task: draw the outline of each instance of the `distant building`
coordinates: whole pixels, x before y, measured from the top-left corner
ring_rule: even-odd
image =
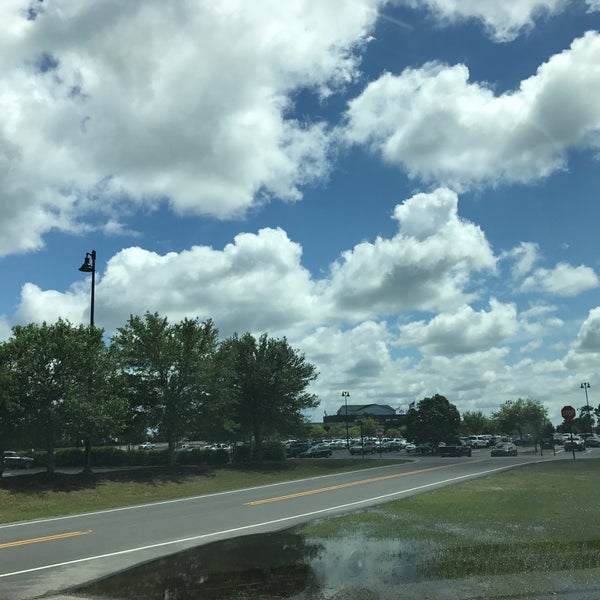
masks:
[[[360,405],[354,404],[343,405],[342,404],[335,415],[325,415],[323,421],[323,425],[345,424],[347,419],[349,426],[353,426],[359,417],[368,417],[376,419],[381,424],[384,429],[394,427],[398,427],[404,424],[405,415],[397,412],[396,410],[388,405],[374,404],[364,404]]]

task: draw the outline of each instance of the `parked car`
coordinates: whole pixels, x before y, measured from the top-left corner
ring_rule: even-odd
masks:
[[[593,435],[586,438],[585,443],[586,447],[600,447],[600,439],[597,435]]]
[[[350,451],[351,455],[359,454],[363,453],[364,454],[372,454],[378,451],[377,447],[374,442],[368,441],[364,441],[363,445],[360,442],[351,446]]]
[[[286,457],[290,458],[294,458],[298,457],[302,453],[306,451],[310,448],[310,444],[307,442],[298,442],[298,441],[289,445],[286,449]]]
[[[145,442],[138,445],[138,447],[139,450],[150,450],[155,449],[155,444],[154,444],[150,442]]]
[[[488,439],[482,436],[478,435],[470,435],[469,438],[470,444],[472,448],[483,448],[488,447],[489,443]]]
[[[24,456],[20,456],[16,451],[3,451],[3,462],[5,467],[10,468],[27,469],[32,467],[34,462],[33,458]]]
[[[517,446],[511,442],[503,442],[498,444],[492,448],[491,453],[491,457],[500,456],[517,456],[518,454]]]
[[[413,443],[407,443],[404,448],[407,453],[415,453],[416,451],[417,446]]]
[[[305,451],[300,453],[299,456],[301,458],[311,458],[330,457],[332,454],[332,450],[327,446],[323,444],[319,444],[309,448]]]
[[[571,438],[565,439],[564,444],[564,451],[570,451],[574,450],[577,451],[585,451],[585,444],[584,440],[578,437],[574,436]]]
[[[392,452],[401,450],[404,446],[399,442],[394,440],[390,440],[388,441],[382,442],[380,447],[382,452]]]
[[[451,456],[456,457],[461,456],[465,456],[472,457],[472,451],[470,446],[465,444],[459,440],[455,440],[442,444],[437,447],[441,457],[446,457]]]
[[[226,443],[214,443],[209,445],[204,449],[215,451],[219,450],[227,452],[231,452],[232,449],[230,444]]]
[[[175,452],[182,452],[191,451],[193,448],[194,447],[188,444],[183,444],[175,448]]]

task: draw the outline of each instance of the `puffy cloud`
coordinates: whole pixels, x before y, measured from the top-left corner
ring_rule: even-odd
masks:
[[[391,239],[377,238],[373,243],[363,242],[343,254],[332,267],[331,283],[325,295],[341,314],[353,319],[371,315],[396,314],[401,311],[412,309],[433,310],[462,305],[470,295],[465,289],[469,285],[472,273],[479,271],[493,272],[495,268],[495,257],[481,229],[475,225],[460,219],[457,213],[458,196],[450,189],[440,188],[428,194],[417,194],[395,208],[394,217],[399,223],[399,233]]]
[[[122,324],[130,314],[156,310],[177,319],[187,316],[212,317],[224,332],[240,330],[287,332],[294,328],[340,322],[354,323],[414,309],[433,310],[461,305],[474,294],[468,290],[474,272],[494,273],[495,257],[480,227],[459,218],[456,193],[442,188],[428,194],[417,194],[395,208],[394,217],[399,222],[399,233],[391,239],[377,238],[374,243],[363,242],[343,254],[323,279],[316,281],[301,263],[302,248],[281,229],[261,229],[257,234],[242,233],[221,250],[199,245],[180,253],[172,252],[162,255],[136,247],[124,249],[109,260],[105,272],[97,274],[96,299],[97,323],[110,330]],[[90,283],[80,281],[64,293],[42,290],[30,283],[23,287],[18,320],[52,320],[61,315],[77,322],[85,321]]]
[[[428,322],[420,321],[415,321],[401,327],[401,343],[405,345],[416,346],[425,354],[453,355],[471,353],[488,349],[503,342],[515,334],[518,329],[516,308],[514,304],[502,304],[492,298],[489,311],[474,311],[470,306],[466,305],[453,313],[440,313]]]
[[[596,307],[589,311],[589,314],[581,326],[574,344],[574,350],[578,352],[589,353],[600,353],[600,307]]]
[[[97,3],[74,0],[32,4],[27,0],[6,0],[0,9],[0,114],[0,256],[41,246],[43,234],[52,228],[74,232],[106,221],[119,231],[121,214],[135,206],[167,201],[178,213],[205,214],[225,218],[244,213],[252,205],[274,197],[291,201],[301,198],[301,186],[327,174],[328,140],[324,123],[296,121],[288,117],[294,91],[307,88],[324,97],[355,76],[360,50],[376,20],[380,0],[315,3],[307,0],[208,3],[199,1],[166,3],[159,0]]]
[[[559,263],[552,269],[541,268],[537,269],[525,279],[520,287],[520,292],[541,293],[545,293],[563,297],[574,296],[597,287],[600,283],[597,275],[592,269],[586,266],[582,265],[575,267],[565,263]]]
[[[533,27],[536,19],[541,16],[559,13],[565,8],[570,0],[520,0],[516,1],[496,0],[404,0],[404,3],[414,8],[428,10],[441,24],[448,24],[468,19],[476,19],[481,21],[494,39],[499,42],[511,41],[523,31]],[[598,0],[587,0],[589,4]]]
[[[236,331],[270,332],[274,334],[282,330],[287,334],[307,319],[318,322],[321,309],[310,275],[300,264],[301,248],[290,240],[282,230],[264,229],[255,234],[241,234],[221,251],[199,245],[181,253],[172,252],[162,255],[136,247],[124,249],[110,259],[96,286],[96,324],[110,331],[124,324],[130,315],[157,311],[176,321],[185,317],[212,318],[224,336]],[[53,320],[60,315],[75,322],[84,322],[89,302],[89,283],[79,282],[65,293],[42,291],[30,283],[23,287],[18,318],[23,321]]]
[[[350,143],[367,145],[387,161],[402,167],[413,178],[441,182],[456,188],[500,181],[527,182],[545,177],[566,166],[566,151],[573,146],[598,145],[600,138],[600,72],[596,67],[600,60],[600,32],[589,32],[573,42],[570,48],[552,57],[538,69],[536,74],[522,82],[518,90],[497,95],[488,84],[469,82],[469,69],[464,65],[449,66],[438,63],[429,63],[417,69],[406,69],[399,75],[387,73],[369,84],[361,94],[349,103],[343,134]]]
[[[511,268],[511,272],[513,279],[520,280],[530,273],[540,258],[538,245],[530,242],[522,242],[519,246],[509,251],[502,254],[501,259],[509,259],[513,261]]]
[[[11,333],[11,327],[8,320],[6,316],[0,314],[0,343],[6,340],[10,337]]]

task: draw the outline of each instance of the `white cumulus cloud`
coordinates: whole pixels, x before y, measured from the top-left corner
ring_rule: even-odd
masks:
[[[458,188],[504,181],[531,182],[567,167],[567,150],[572,147],[590,147],[600,144],[600,36],[599,32],[590,32],[574,41],[569,49],[553,56],[537,70],[536,74],[521,82],[519,89],[498,95],[485,82],[470,82],[468,67],[461,64],[450,66],[434,62],[418,68],[408,68],[399,75],[387,73],[369,84],[360,95],[349,103],[343,134],[349,143],[365,145],[391,163],[400,166],[413,178],[439,182]]]
[[[488,349],[504,342],[518,331],[517,312],[514,304],[503,304],[492,298],[489,311],[476,311],[468,305],[463,306],[453,313],[441,313],[437,315],[428,322],[420,321],[415,321],[401,327],[401,344],[406,345],[416,346],[425,354],[432,354],[451,355],[471,353]]]
[[[467,290],[473,272],[494,272],[496,259],[480,227],[459,218],[457,209],[458,199],[456,193],[446,188],[440,188],[432,192],[417,194],[395,208],[394,217],[399,222],[399,233],[391,239],[378,238],[373,242],[362,242],[344,253],[332,268],[331,283],[326,295],[342,314],[348,316],[396,314],[401,311],[410,309],[437,310],[460,305],[471,295]]]
[[[513,40],[522,32],[530,29],[534,26],[536,19],[561,12],[569,4],[569,0],[403,0],[405,4],[417,9],[426,9],[443,25],[451,24],[455,22],[470,19],[476,19],[482,22],[492,37],[499,42],[505,42]],[[589,4],[598,0],[587,0]]]
[[[552,269],[538,268],[524,280],[520,287],[520,292],[543,293],[566,297],[575,296],[581,293],[597,287],[600,283],[599,279],[594,270],[589,267],[582,265],[575,267],[566,263],[559,263]]]
[[[356,76],[360,52],[376,19],[380,0],[351,0],[333,3],[305,0],[240,2],[236,0],[173,2],[158,0],[102,1],[65,0],[31,4],[30,0],[4,0],[0,12],[0,256],[39,247],[47,230],[78,231],[107,222],[119,231],[119,217],[133,205],[167,202],[177,213],[211,215],[222,218],[243,214],[249,207],[272,198],[294,201],[302,197],[302,186],[326,175],[328,168],[328,137],[325,123],[289,119],[293,93],[307,88],[323,98]]]

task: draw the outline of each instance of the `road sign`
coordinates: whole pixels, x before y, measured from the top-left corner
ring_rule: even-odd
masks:
[[[562,408],[561,412],[561,416],[562,416],[564,420],[569,421],[573,420],[576,416],[576,412],[575,408],[569,405],[567,405]]]

